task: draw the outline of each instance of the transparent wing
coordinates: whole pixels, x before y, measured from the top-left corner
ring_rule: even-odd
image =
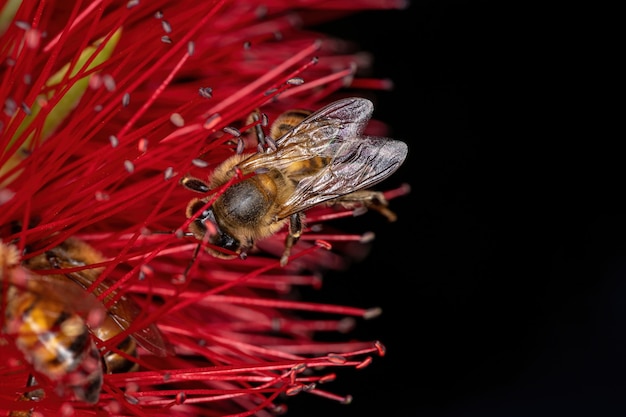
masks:
[[[65,277],[79,286],[84,298],[87,293],[95,299],[114,284],[112,280],[106,279],[90,294],[85,291],[98,278],[102,268],[92,268],[71,272],[64,272],[63,270],[85,265],[84,263],[71,257],[62,247],[55,247],[46,254],[38,255],[40,259],[33,262],[39,268],[45,268],[42,258],[47,257],[46,263],[49,269],[59,269],[58,273]],[[161,333],[155,324],[151,324],[143,328],[139,329],[131,334],[140,346],[153,353],[160,356],[167,356],[169,349]],[[109,308],[107,312],[119,327],[123,330],[128,330],[133,320],[141,314],[141,308],[130,298],[123,296]],[[113,293],[106,297],[105,302],[113,298],[115,294]]]
[[[301,211],[321,203],[361,189],[367,188],[387,178],[401,166],[407,155],[407,145],[403,142],[387,138],[373,137],[358,137],[356,138],[342,138],[327,147],[333,151],[332,160],[326,167],[314,175],[303,178],[298,184],[294,192],[283,206],[283,210],[279,214],[279,218],[285,218],[296,212]]]
[[[104,307],[93,294],[87,293],[81,288],[59,275],[43,275],[26,268],[19,267],[20,273],[20,280],[14,280],[9,275],[9,282],[13,285],[20,291],[25,291],[42,296],[46,299],[57,303],[70,311],[86,316],[93,311],[100,310],[104,311]]]
[[[165,356],[173,352],[169,348],[160,331],[154,323],[134,331],[131,335],[137,342],[141,346],[152,353],[161,356]],[[141,309],[138,304],[124,296],[119,301],[110,308],[109,313],[114,320],[121,328],[126,329],[130,328],[133,319],[139,316]]]
[[[283,205],[283,209],[277,216],[284,218],[318,204],[373,185],[383,180],[396,171],[406,158],[408,146],[403,142],[389,138],[360,136],[372,115],[373,107],[371,101],[361,98],[349,98],[334,102],[307,117],[299,125],[276,141],[277,150],[267,154],[255,154],[241,163],[239,167],[245,174],[264,168],[276,168],[287,173],[295,162],[317,159],[315,165],[323,161],[323,167],[309,170],[308,175],[302,175],[293,194]]]
[[[155,324],[150,324],[145,327],[138,329],[130,334],[137,342],[141,346],[147,350],[159,356],[166,356],[168,353],[167,345],[161,333]],[[108,313],[118,326],[123,330],[129,329],[133,320],[137,318],[142,312],[141,308],[131,299],[125,296],[121,296],[113,305],[108,308]],[[85,278],[90,276],[79,272],[65,274],[68,278],[78,284],[86,290],[94,280],[87,281]],[[93,291],[94,296],[98,296],[106,290],[113,284],[112,280],[106,279]],[[111,298],[116,295],[113,293],[107,298]]]
[[[250,173],[265,168],[276,168],[282,171],[286,169],[295,162],[310,159],[317,156],[332,158],[338,146],[329,146],[336,141],[341,141],[347,138],[357,138],[365,128],[373,112],[373,104],[369,100],[361,98],[346,98],[334,102],[311,114],[292,130],[276,140],[277,149],[273,152],[254,154],[238,165],[243,173]]]

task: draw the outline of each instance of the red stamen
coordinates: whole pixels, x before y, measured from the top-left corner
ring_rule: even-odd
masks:
[[[0,413],[33,408],[32,415],[105,415],[166,416],[264,416],[287,409],[277,399],[305,392],[345,403],[351,399],[320,390],[318,385],[335,379],[334,367],[363,368],[385,351],[380,343],[352,340],[346,336],[361,320],[376,317],[381,311],[293,299],[290,291],[301,286],[322,289],[322,270],[347,266],[350,260],[339,251],[343,242],[365,243],[371,234],[351,234],[315,228],[324,221],[354,215],[354,210],[318,207],[307,211],[307,223],[312,225],[294,247],[288,265],[280,267],[279,258],[284,248],[284,231],[255,244],[245,260],[218,260],[201,249],[210,245],[182,233],[231,185],[252,176],[239,171],[228,183],[204,196],[206,204],[188,220],[184,210],[191,196],[176,180],[188,174],[204,178],[236,150],[233,139],[262,121],[243,126],[250,111],[258,108],[274,116],[290,108],[316,108],[352,88],[385,89],[390,81],[360,78],[356,69],[370,64],[368,58],[358,53],[338,55],[339,42],[301,28],[366,6],[373,8],[401,7],[402,1],[334,2],[329,10],[328,4],[307,3],[296,10],[283,1],[271,1],[263,8],[249,2],[131,2],[75,2],[68,9],[53,1],[22,4],[2,35],[0,78],[0,182],[0,234],[3,244],[14,243],[24,263],[55,250],[70,237],[80,238],[102,253],[102,259],[79,261],[57,270],[52,266],[36,271],[44,277],[90,276],[89,289],[101,301],[83,314],[92,330],[114,315],[115,304],[131,300],[136,307],[114,337],[92,337],[102,352],[112,352],[140,366],[140,371],[106,374],[96,405],[64,397],[82,376],[68,371],[63,382],[37,376],[37,385],[28,385],[28,376],[36,373],[16,344],[18,337],[2,313],[0,343]],[[6,314],[16,288],[26,289],[30,273],[20,266],[2,266],[0,310]],[[162,358],[146,341],[135,351],[121,347],[127,335],[141,342],[148,326],[171,342]],[[86,60],[80,53],[99,39],[98,52],[117,42],[109,57],[92,68],[97,52]],[[42,389],[46,395],[41,401],[19,401],[17,393]],[[407,186],[384,193],[387,200],[408,194]],[[339,340],[327,343],[316,339],[320,332],[332,333]],[[71,96],[77,103],[60,112],[65,99]],[[74,98],[72,90],[88,82],[88,86]],[[373,121],[372,127],[384,132],[384,124]]]

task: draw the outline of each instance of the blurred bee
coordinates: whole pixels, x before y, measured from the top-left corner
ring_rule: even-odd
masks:
[[[347,98],[336,101],[313,113],[301,110],[289,111],[278,117],[271,127],[270,149],[252,154],[235,154],[215,169],[208,183],[196,178],[184,177],[180,184],[191,190],[203,193],[219,188],[240,174],[244,179],[233,183],[206,209],[213,196],[191,199],[186,209],[187,218],[194,218],[189,230],[198,240],[207,240],[206,250],[214,256],[221,258],[245,257],[256,241],[274,234],[289,224],[281,265],[286,265],[292,248],[301,235],[304,225],[303,211],[321,203],[376,209],[393,221],[396,215],[388,210],[386,201],[381,193],[364,189],[387,178],[401,166],[407,156],[407,144],[388,138],[361,136],[373,111],[373,105],[369,100],[361,98]]]
[[[165,356],[169,348],[158,328],[153,324],[123,338],[114,350],[98,349],[93,336],[103,341],[109,340],[128,329],[141,310],[131,299],[123,296],[108,308],[103,307],[117,295],[113,292],[101,302],[96,298],[111,286],[111,282],[106,280],[91,293],[85,290],[101,275],[103,267],[88,267],[105,261],[102,255],[92,247],[81,240],[70,238],[52,249],[16,264],[12,259],[19,255],[3,257],[1,281],[6,289],[6,302],[3,333],[15,336],[16,344],[38,375],[30,378],[28,386],[34,386],[40,376],[54,382],[60,395],[88,403],[98,402],[104,374],[136,371],[139,367],[133,358],[137,357],[137,343],[156,355]],[[44,395],[40,388],[24,393],[22,400],[41,400]],[[14,246],[2,244],[2,252],[9,253]]]

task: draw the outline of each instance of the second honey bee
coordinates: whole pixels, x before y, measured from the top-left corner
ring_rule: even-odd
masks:
[[[286,265],[292,248],[301,235],[304,225],[304,211],[318,204],[338,204],[351,207],[360,205],[378,210],[392,220],[396,217],[388,208],[382,193],[365,189],[385,179],[397,170],[405,160],[408,149],[404,142],[388,138],[361,135],[373,112],[373,105],[369,100],[361,98],[346,98],[334,102],[315,112],[296,110],[285,113],[273,123],[270,136],[275,139],[275,149],[249,154],[235,154],[215,169],[208,182],[189,177],[183,178],[180,183],[191,190],[204,193],[214,190],[226,184],[239,174],[245,178],[232,184],[206,209],[213,196],[192,199],[187,206],[186,216],[193,219],[189,230],[198,240],[207,240],[206,250],[215,257],[223,258],[244,257],[254,247],[255,241],[271,236],[288,224],[288,230],[281,265]]]
[[[106,280],[91,293],[86,291],[100,275],[103,267],[89,267],[104,261],[102,255],[88,244],[78,239],[70,238],[57,246],[20,263],[14,260],[19,255],[9,256],[15,246],[2,244],[3,260],[1,279],[7,292],[3,333],[14,336],[16,345],[35,371],[27,385],[33,386],[43,379],[51,380],[59,396],[95,404],[99,398],[104,374],[135,371],[139,367],[134,359],[137,355],[137,343],[158,356],[166,356],[169,348],[157,327],[153,324],[125,337],[120,334],[127,330],[140,312],[140,307],[124,295],[110,306],[104,306],[116,296],[114,291],[101,302],[96,298],[111,286],[111,282]],[[117,336],[121,339],[112,349],[98,348],[95,340],[107,341]],[[22,399],[39,401],[45,394],[39,389],[26,391]]]

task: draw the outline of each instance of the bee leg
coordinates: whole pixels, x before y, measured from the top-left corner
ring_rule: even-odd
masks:
[[[254,127],[255,134],[257,139],[257,148],[259,152],[263,152],[266,143],[265,140],[265,135],[261,124],[256,124]],[[257,108],[253,113],[251,113],[250,117],[255,123],[261,120],[262,116],[260,111]],[[268,123],[265,122],[264,126]]]
[[[254,246],[254,240],[252,239],[247,239],[245,244],[241,244],[241,245],[238,251],[240,259],[244,260],[247,259],[248,253]]]
[[[267,147],[275,151],[275,145],[272,139],[265,135],[263,128],[268,125],[268,117],[257,108],[249,115],[245,123],[248,125],[255,123],[253,133],[249,134],[248,137],[249,141],[255,141],[257,150],[260,153],[264,153]],[[247,143],[247,146],[252,146],[252,143]]]
[[[17,401],[42,401],[45,397],[45,393],[43,389],[37,389],[22,393]],[[31,408],[27,410],[14,410],[9,412],[8,416],[13,417],[28,417],[32,416],[33,409]],[[37,381],[33,375],[29,375],[27,385],[29,387],[38,385]]]
[[[360,190],[340,197],[332,201],[330,204],[338,204],[348,209],[363,207],[366,209],[371,209],[377,211],[388,219],[388,221],[393,222],[397,220],[397,215],[392,211],[388,209],[388,203],[382,192],[367,190]]]
[[[43,389],[35,389],[37,390],[30,391],[23,394],[23,399],[29,401],[40,401],[45,397],[45,393]],[[33,375],[29,375],[27,385],[29,387],[38,385],[38,383]]]
[[[184,177],[180,179],[180,184],[189,190],[201,193],[207,193],[210,189],[208,185],[203,181],[199,179],[192,177]]]
[[[302,220],[300,213],[296,213],[290,216],[289,227],[289,231],[285,241],[285,246],[283,254],[280,261],[280,265],[284,266],[288,263],[288,259],[291,252],[291,248],[295,245],[301,236],[303,227]]]

